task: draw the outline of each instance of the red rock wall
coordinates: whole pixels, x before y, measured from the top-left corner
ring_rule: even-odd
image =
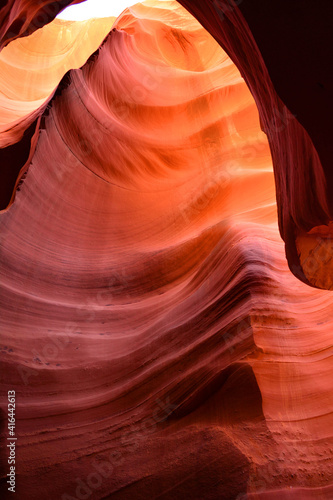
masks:
[[[0,189],[1,198],[0,209],[6,209],[14,199],[16,188],[27,169],[34,151],[35,141],[30,142],[36,129],[36,125],[52,97],[56,93],[60,93],[66,79],[66,74],[69,69],[77,68],[83,65],[91,54],[98,48],[111,29],[115,18],[96,19],[74,23],[57,19],[35,32],[30,36],[15,40],[1,51],[0,56]],[[38,129],[35,136],[37,141]]]
[[[277,225],[276,195],[271,153],[265,134],[261,130],[256,103],[235,65],[194,18],[175,2],[166,2],[162,9],[149,2],[122,15],[100,50],[80,69],[71,70],[41,119],[39,139],[13,204],[0,217],[2,239],[1,298],[3,389],[17,391],[17,498],[30,500],[87,498],[244,499],[330,498],[333,494],[332,479],[332,297],[330,291],[313,289],[295,278],[289,271]],[[288,118],[283,125],[301,127]],[[6,451],[3,447],[2,460],[6,472]]]
[[[80,3],[81,0],[58,0],[54,1],[50,0],[2,0],[0,12],[0,45],[1,49],[11,41],[18,37],[26,36],[41,28],[46,24],[53,20],[63,8],[71,4]]]
[[[250,2],[252,9],[240,0],[216,0],[205,3],[189,0],[181,0],[181,4],[188,8],[228,53],[237,66],[249,87],[258,107],[262,128],[267,135],[272,155],[275,177],[280,233],[286,245],[286,254],[291,271],[304,282],[320,288],[333,289],[333,269],[330,257],[333,251],[331,231],[329,223],[332,219],[330,176],[332,151],[329,147],[330,124],[326,127],[327,117],[323,110],[324,101],[316,99],[316,91],[313,84],[309,86],[309,72],[296,62],[301,51],[307,49],[307,40],[312,34],[315,47],[322,36],[320,25],[310,29],[302,19],[299,24],[287,24],[290,7],[285,2],[272,2],[271,9],[256,0]],[[332,83],[332,78],[327,76],[323,54],[318,50],[314,53],[309,50],[312,75],[316,72],[320,81],[324,71],[328,83]],[[291,113],[279,96],[269,74],[266,60],[280,92],[297,115]],[[242,13],[242,9],[249,20],[266,56],[265,61],[248,24]],[[311,6],[307,10],[307,2],[296,3],[301,10],[305,9],[304,18],[311,21]],[[283,66],[283,55],[289,65],[294,60],[294,69],[296,77]],[[325,6],[317,5],[315,9],[317,19],[320,11],[325,26]],[[303,92],[302,77],[307,91],[307,99],[298,100],[297,96]],[[313,94],[318,106],[309,105],[308,115],[305,109]],[[325,53],[325,37],[319,45]],[[326,225],[326,231],[319,231],[318,226]],[[269,46],[275,33],[275,46]],[[330,97],[326,92],[327,105],[329,110]],[[326,137],[326,141],[318,140],[318,135]],[[316,141],[317,151],[308,131]],[[266,29],[271,25],[278,33]],[[285,32],[289,45],[283,41]],[[299,114],[307,129],[299,121]],[[300,91],[294,90],[298,83]],[[281,43],[277,36],[281,32]]]
[[[274,0],[269,5],[262,0],[209,0],[205,3],[194,0],[181,0],[181,4],[194,14],[230,55],[245,79],[257,103],[262,125],[268,137],[273,159],[276,183],[280,231],[286,245],[286,253],[290,269],[298,278],[310,285],[326,289],[333,289],[333,269],[330,257],[333,251],[331,222],[333,209],[330,195],[333,179],[331,172],[332,144],[330,138],[333,132],[330,117],[333,111],[330,93],[333,88],[333,73],[328,71],[326,61],[332,58],[332,4],[326,0],[319,0],[315,5],[309,0],[293,2]],[[66,0],[55,2],[31,0],[25,3],[11,0],[0,11],[1,38],[3,44],[18,36],[23,36],[39,28],[49,21],[70,2]]]

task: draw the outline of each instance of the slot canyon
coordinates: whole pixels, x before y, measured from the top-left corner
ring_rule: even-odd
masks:
[[[10,444],[15,441],[15,492],[17,500],[329,500],[333,498],[333,222],[332,117],[333,4],[328,0],[269,0],[147,0],[127,8],[119,15],[71,22],[56,16],[74,0],[9,0],[0,3],[0,82],[1,388],[1,487],[3,498],[11,498],[9,471]],[[15,393],[15,431],[8,416],[9,394]]]

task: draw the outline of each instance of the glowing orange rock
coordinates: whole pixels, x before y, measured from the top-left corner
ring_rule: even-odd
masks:
[[[298,280],[289,272],[277,226],[274,179],[268,143],[260,127],[256,105],[237,68],[208,34],[177,2],[146,2],[122,15],[96,57],[70,73],[68,84],[45,113],[36,150],[14,203],[0,218],[3,238],[1,276],[2,284],[1,311],[5,388],[16,390],[20,417],[17,494],[28,500],[84,497],[125,499],[132,498],[294,498],[329,497],[333,487],[326,484],[332,465],[332,439],[331,342],[333,298],[329,292],[313,289]]]
[[[28,35],[41,28],[46,24],[54,19],[63,8],[71,4],[80,3],[81,0],[8,0],[0,8],[0,50],[11,41],[18,37],[23,37]]]
[[[299,279],[312,286],[331,289],[333,281],[333,269],[317,248],[328,247],[332,234],[330,230],[333,213],[333,203],[329,194],[333,187],[331,172],[332,147],[330,141],[332,126],[329,119],[331,102],[329,91],[331,80],[326,68],[326,61],[331,59],[331,26],[325,21],[331,19],[331,5],[322,1],[320,7],[310,2],[304,3],[304,14],[300,22],[297,7],[292,2],[285,6],[278,0],[272,0],[263,14],[260,0],[254,0],[244,3],[238,0],[180,0],[181,4],[188,8],[218,41],[231,57],[241,71],[256,100],[264,129],[268,136],[273,158],[277,188],[278,212],[280,231],[286,245],[286,254],[290,269]],[[76,0],[9,0],[0,10],[0,46],[6,45],[9,41],[33,32],[52,20],[65,6],[80,2]],[[281,100],[270,78],[266,65],[267,61],[278,87],[290,108],[296,107],[301,116],[294,116]],[[275,50],[275,40],[280,37],[279,27],[286,16],[290,17],[285,40],[278,39],[279,51]],[[312,236],[323,225],[329,238],[328,242],[320,236],[320,241]],[[261,47],[266,54],[265,62],[249,27],[261,38]],[[297,55],[305,50],[309,56],[304,64],[310,68],[304,72],[302,61]],[[307,19],[312,21],[313,43],[309,47]],[[308,265],[315,260],[315,267],[322,270],[319,275],[313,276],[313,265]],[[15,164],[11,169],[13,178],[20,169]],[[5,192],[11,189],[14,183],[10,182],[10,187],[1,188]],[[284,75],[294,72],[292,81]],[[11,197],[7,194],[3,207]],[[304,237],[308,242],[303,249]],[[310,244],[311,250],[310,258],[308,252]],[[274,36],[269,35],[271,28]]]
[[[18,141],[22,136],[25,129],[41,114],[61,79],[68,70],[82,66],[90,55],[97,49],[110,30],[115,18],[104,18],[78,22],[70,22],[57,19],[28,37],[15,40],[0,52],[0,147],[5,147]]]
[[[278,1],[270,2],[264,13],[260,1],[243,2],[239,0],[179,0],[203,24],[227,52],[240,70],[255,99],[259,111],[262,128],[267,135],[270,146],[275,175],[279,228],[286,247],[286,255],[290,269],[296,277],[310,285],[326,289],[333,289],[333,268],[326,258],[332,236],[333,204],[331,195],[333,178],[331,172],[332,145],[329,139],[332,125],[329,119],[331,102],[330,91],[318,94],[314,87],[321,88],[322,84],[316,80],[317,76],[310,77],[308,69],[297,66],[297,72],[291,80],[287,69],[280,63],[280,72],[273,66],[277,61],[271,61],[271,69],[289,101],[300,111],[302,120],[290,112],[277,93],[262,55],[242,11],[246,12],[254,27],[261,27],[261,47],[265,46],[265,38],[270,48],[269,54],[280,53],[270,41],[269,26],[273,26],[276,35],[283,20],[274,16],[274,12],[290,19],[287,37],[283,44],[282,54],[288,55],[288,47],[297,61],[297,53],[292,46],[297,46],[299,51],[308,46],[308,23],[312,23],[311,60],[314,76],[320,69],[320,78],[324,78],[330,86],[332,79],[326,70],[326,61],[331,58],[331,53],[325,55],[325,37],[330,37],[327,46],[332,47],[331,38],[332,29],[326,27],[325,14],[330,20],[333,7],[322,1],[320,9],[311,2],[306,2],[304,17],[300,24],[303,30],[299,32],[292,19],[299,19],[296,4],[285,5]],[[317,229],[325,225],[325,238],[319,235]],[[319,43],[322,48],[320,57],[313,48]],[[314,25],[318,20],[322,22],[322,28]],[[321,270],[314,275],[314,268]],[[296,94],[303,95],[299,101]],[[289,61],[289,69],[294,70]],[[322,247],[326,248],[323,256]],[[298,42],[299,37],[304,44]],[[308,253],[311,246],[310,258]],[[302,123],[307,125],[306,130]]]

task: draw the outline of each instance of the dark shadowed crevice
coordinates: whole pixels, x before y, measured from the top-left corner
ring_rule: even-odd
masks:
[[[217,418],[221,425],[230,425],[241,422],[257,420],[263,420],[264,418],[262,407],[262,396],[256,379],[251,366],[246,363],[236,363],[229,366],[214,377],[200,389],[193,392],[192,396],[182,405],[173,412],[172,417],[176,419],[184,417],[196,411],[199,413],[203,412],[208,420]]]
[[[8,205],[10,203],[17,179],[22,168],[28,160],[31,147],[32,138],[36,130],[38,119],[36,119],[27,129],[20,141],[14,144],[0,150],[0,210],[4,210]]]
[[[31,159],[37,143],[39,130],[44,128],[45,120],[54,99],[61,95],[62,91],[67,88],[70,82],[70,71],[68,71],[61,80],[56,90],[53,94],[49,102],[44,105],[45,107],[42,116],[37,118],[25,131],[21,140],[5,148],[0,149],[0,210],[5,210],[13,201],[15,194],[24,178],[29,166],[28,162],[29,158]]]

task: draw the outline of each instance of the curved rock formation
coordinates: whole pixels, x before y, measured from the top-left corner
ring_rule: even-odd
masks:
[[[14,199],[16,189],[29,164],[35,148],[39,127],[39,119],[57,88],[60,81],[69,69],[81,67],[88,58],[100,45],[112,27],[115,18],[105,18],[73,23],[56,19],[50,24],[37,31],[31,36],[15,40],[1,51],[0,56],[0,172],[1,187],[0,189],[1,199],[0,209],[6,209]]]
[[[310,0],[290,3],[279,0],[271,0],[268,6],[264,0],[208,0],[204,2],[196,0],[180,0],[182,4],[199,20],[224,48],[239,68],[257,103],[262,124],[267,134],[272,153],[276,179],[280,232],[286,244],[286,252],[290,270],[301,280],[318,288],[333,289],[333,270],[330,257],[332,253],[332,205],[330,194],[332,190],[331,159],[333,154],[331,137],[333,132],[330,117],[333,113],[331,94],[333,87],[332,72],[327,71],[327,61],[332,59],[332,33],[333,5],[325,0],[320,0],[315,4]],[[29,0],[23,7],[19,0],[11,0],[0,12],[1,37],[3,45],[15,37],[26,35],[48,22],[65,6],[76,1]],[[283,24],[284,37],[279,33]],[[309,31],[313,35],[309,44]],[[286,18],[293,21],[286,24]],[[304,14],[299,16],[300,9]]]
[[[295,112],[301,109],[302,120],[316,140],[316,145],[321,154],[320,158],[310,136],[296,116],[291,113],[279,97],[273,84],[265,62],[254,37],[240,9],[244,8],[245,12],[252,22],[259,39],[265,22],[254,20],[251,8],[241,5],[242,1],[226,0],[208,1],[208,6],[196,0],[181,0],[180,3],[196,16],[228,53],[237,66],[249,87],[258,107],[262,127],[267,135],[271,150],[275,175],[280,233],[286,244],[286,254],[291,271],[304,282],[320,288],[333,289],[333,268],[327,256],[327,251],[332,255],[331,235],[332,205],[330,199],[331,186],[330,177],[332,149],[327,150],[328,142],[319,141],[310,124],[320,117],[313,112],[308,118],[304,106],[304,100],[297,100],[298,88],[302,86],[291,79],[289,86],[285,82],[286,69],[280,65],[278,74],[271,70],[279,84],[279,89],[291,105],[295,104]],[[303,37],[307,37],[308,30],[304,22],[296,29],[292,23],[290,31],[294,31],[294,57],[296,68],[301,46],[298,41],[298,29]],[[276,14],[288,8],[284,2],[273,2],[271,19],[267,13],[268,26],[279,26]],[[289,45],[281,47],[287,61],[292,43],[288,37]],[[252,0],[253,8],[266,10],[263,2]],[[270,50],[266,48],[269,62],[277,51],[275,47]],[[318,104],[317,108],[311,104],[308,110],[321,109],[322,100],[315,98]],[[298,68],[306,84],[309,79],[307,72]],[[331,133],[323,131],[327,120],[323,118],[319,134]],[[326,233],[318,231],[318,226],[326,226]],[[306,103],[311,99],[307,89]],[[318,51],[311,55],[318,60]],[[316,12],[320,12],[319,4],[315,6]],[[267,44],[263,41],[261,46],[265,49]],[[303,1],[302,10],[307,5]],[[281,43],[275,39],[276,45]],[[320,14],[324,15],[325,9]]]
[[[20,140],[24,131],[43,110],[62,78],[69,69],[81,67],[92,53],[98,48],[111,29],[115,18],[104,18],[78,22],[70,22],[57,19],[28,37],[16,40],[0,52],[0,147],[3,148]]]
[[[1,49],[11,41],[19,37],[26,36],[41,28],[46,24],[53,20],[63,8],[71,4],[80,3],[81,0],[8,0],[0,5],[0,47]]]
[[[119,18],[101,48],[82,68],[71,71],[41,119],[39,137],[25,178],[11,207],[0,216],[2,242],[2,353],[5,390],[16,390],[19,451],[17,458],[17,496],[27,500],[95,498],[218,499],[330,498],[333,493],[331,474],[333,458],[331,369],[332,361],[332,293],[306,286],[289,272],[278,230],[272,160],[265,134],[261,131],[256,103],[235,65],[208,33],[177,2],[148,2],[132,7]],[[291,119],[287,126],[301,127]]]

